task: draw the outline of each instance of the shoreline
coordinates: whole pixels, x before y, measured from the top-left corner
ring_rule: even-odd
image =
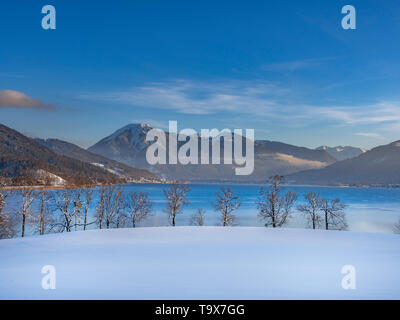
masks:
[[[39,190],[49,190],[72,189],[82,189],[99,187],[115,185],[120,185],[122,186],[134,184],[139,184],[148,185],[146,184],[168,185],[173,183],[173,181],[158,182],[154,181],[155,182],[132,182],[109,184],[97,184],[91,185],[91,184],[75,186],[68,185],[64,186],[43,186],[39,185],[31,186],[27,185],[23,186],[1,186],[0,189],[7,190],[36,189]],[[301,184],[291,184],[289,183],[281,185],[284,187],[312,187],[335,188],[384,188],[389,189],[396,188],[400,188],[400,185],[343,185],[339,185]],[[268,183],[251,183],[225,182],[213,182],[185,181],[181,184],[194,185],[213,185],[228,186],[226,185],[235,186],[260,186],[258,187],[268,186]]]

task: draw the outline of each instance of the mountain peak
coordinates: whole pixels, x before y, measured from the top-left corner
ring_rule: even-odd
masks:
[[[329,147],[325,145],[324,145],[317,148],[315,149],[318,150],[324,150],[339,161],[353,158],[358,156],[361,154],[366,152],[366,150],[361,148],[349,146],[343,146],[339,145],[334,147]]]
[[[135,129],[152,129],[151,125],[143,123],[131,123],[123,127],[116,131],[124,132],[123,131]]]
[[[129,133],[132,137],[133,138],[137,137],[141,135],[146,135],[148,131],[150,131],[152,128],[149,124],[131,123],[119,129],[109,136],[103,140],[108,141],[113,140],[126,133]]]
[[[137,127],[146,128],[150,128],[151,126],[150,124],[142,123],[131,123],[125,126],[126,127]]]

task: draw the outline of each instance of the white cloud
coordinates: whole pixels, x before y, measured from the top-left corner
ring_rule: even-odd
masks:
[[[0,108],[25,108],[42,109],[46,109],[48,110],[56,108],[52,105],[43,103],[40,99],[34,99],[26,95],[25,93],[13,90],[0,90]]]

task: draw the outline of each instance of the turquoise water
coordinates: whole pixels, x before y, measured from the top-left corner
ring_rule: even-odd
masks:
[[[350,231],[393,233],[393,225],[400,220],[400,188],[368,187],[327,187],[305,186],[286,186],[283,190],[290,190],[298,194],[298,203],[302,202],[305,194],[310,191],[318,192],[322,196],[328,198],[338,198],[348,206],[345,211]],[[214,209],[212,203],[215,199],[215,193],[219,191],[220,185],[195,184],[190,186],[191,190],[188,195],[189,203],[185,208],[183,214],[178,216],[176,221],[178,226],[188,225],[190,217],[199,208],[206,210],[205,225],[216,225],[219,221],[219,215]],[[235,212],[236,222],[239,226],[263,226],[257,215],[257,207],[256,203],[261,186],[251,185],[227,185],[239,196],[242,203],[241,207]],[[168,188],[168,185],[152,184],[131,184],[124,187],[127,192],[148,192],[154,204],[154,213],[140,226],[164,226],[168,225],[167,215],[164,211],[166,203],[163,190]],[[292,217],[286,227],[302,228],[307,226],[307,222],[302,214],[294,210]]]

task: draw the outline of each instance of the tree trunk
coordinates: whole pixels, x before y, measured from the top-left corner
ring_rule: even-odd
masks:
[[[86,231],[87,219],[87,211],[89,210],[85,210],[84,221],[84,226],[83,230]]]
[[[43,235],[45,231],[44,224],[45,226],[44,219],[44,204],[42,199],[42,201],[40,215],[40,235]]]
[[[24,237],[25,233],[25,228],[26,218],[26,214],[23,214],[22,225],[22,237]]]
[[[274,191],[272,197],[272,224],[273,228],[276,228],[275,211],[276,201],[276,188],[277,188],[274,184]]]
[[[328,224],[328,212],[329,211],[325,210],[325,226],[327,231],[329,229]]]
[[[69,220],[67,215],[65,213],[66,226],[67,232],[71,232],[71,229]]]

